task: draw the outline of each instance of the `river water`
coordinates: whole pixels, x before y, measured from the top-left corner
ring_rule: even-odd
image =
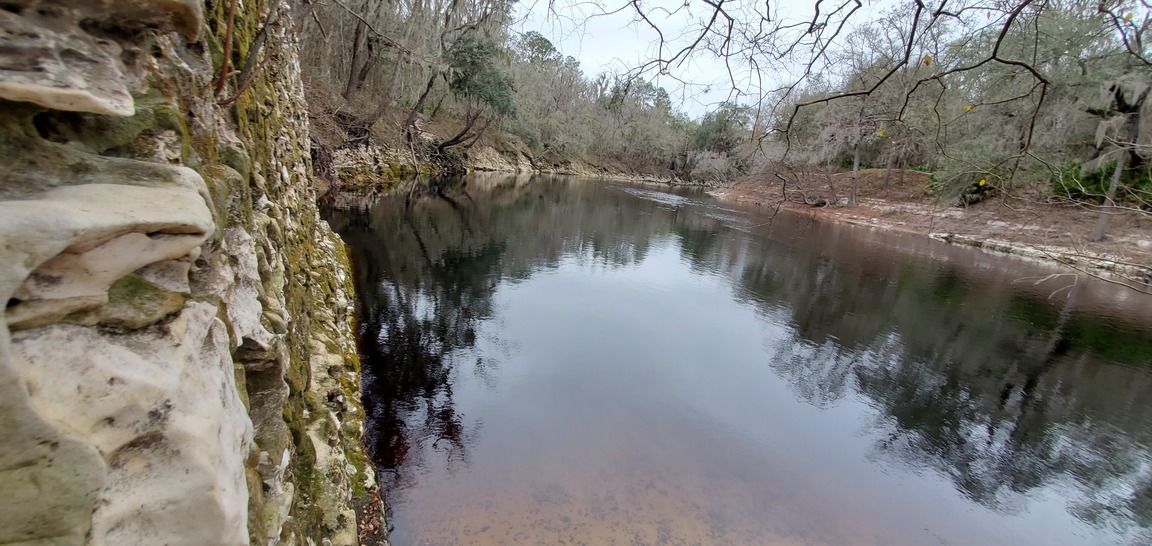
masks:
[[[1051,267],[914,237],[723,205],[703,194],[599,181],[539,177],[473,176],[439,190],[417,190],[327,214],[352,251],[359,301],[364,403],[369,414],[368,445],[386,495],[393,544],[742,545],[797,544],[1135,544],[1152,542],[1152,299],[1102,282],[1075,278]]]

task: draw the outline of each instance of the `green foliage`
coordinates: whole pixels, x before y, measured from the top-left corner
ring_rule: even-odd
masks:
[[[937,197],[941,203],[951,206],[966,206],[978,203],[994,194],[996,188],[993,182],[996,177],[990,173],[968,172],[951,173],[942,171],[933,173],[928,182],[927,193]]]
[[[725,102],[717,109],[706,114],[692,136],[691,145],[693,149],[710,151],[718,153],[728,153],[747,138],[745,134],[751,118],[750,109],[746,106]]]
[[[563,56],[555,47],[552,42],[536,31],[530,31],[521,35],[516,44],[516,49],[523,59],[531,63],[559,63],[563,61]]]
[[[1081,162],[1075,160],[1061,170],[1059,176],[1053,179],[1053,191],[1057,196],[1066,197],[1070,199],[1102,203],[1116,165],[1115,162],[1111,162],[1101,169],[1084,174]]]
[[[531,149],[536,150],[541,149],[542,145],[540,134],[536,129],[518,119],[505,128],[508,132],[522,139]],[[547,144],[542,146],[547,149]]]
[[[1111,162],[1093,171],[1085,172],[1080,161],[1073,161],[1061,170],[1058,176],[1052,180],[1052,190],[1056,196],[1083,202],[1102,203],[1116,168],[1116,162]],[[1135,201],[1139,204],[1141,200],[1134,197],[1139,196],[1145,200],[1152,194],[1152,177],[1147,169],[1125,169],[1121,177],[1121,186],[1116,195],[1116,202]]]
[[[664,88],[656,86],[648,81],[623,78],[616,78],[604,104],[607,109],[616,112],[627,106],[638,106],[642,108],[650,108],[660,112],[671,113],[671,98]]]
[[[850,170],[853,168],[854,160],[853,156],[850,154],[840,159],[837,164],[841,168]],[[880,168],[883,166],[866,161],[862,159],[859,168],[862,169],[867,169]]]
[[[485,38],[469,33],[459,38],[446,55],[450,71],[449,88],[456,97],[475,100],[489,107],[499,116],[512,117],[516,116],[516,109],[513,99],[514,85],[511,77],[498,69],[495,63],[502,55],[500,47],[495,43]]]

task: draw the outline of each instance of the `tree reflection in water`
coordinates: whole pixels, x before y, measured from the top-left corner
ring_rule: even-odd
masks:
[[[1004,513],[1020,509],[1031,491],[1044,487],[1071,488],[1075,517],[1098,526],[1152,528],[1152,407],[1146,402],[1152,390],[1147,325],[1127,324],[1079,310],[1080,286],[1050,302],[1051,282],[1029,290],[1011,285],[1015,272],[991,273],[944,260],[929,267],[887,254],[876,260],[851,228],[782,219],[759,231],[722,218],[712,209],[670,199],[643,199],[645,192],[596,184],[567,184],[545,180],[471,180],[466,187],[442,185],[381,200],[368,210],[331,212],[331,222],[350,244],[359,292],[364,401],[370,417],[367,440],[385,488],[398,490],[413,481],[432,451],[451,465],[466,465],[482,424],[455,411],[453,385],[463,361],[491,383],[500,355],[481,354],[477,339],[492,339],[495,288],[555,267],[566,256],[622,268],[641,262],[655,241],[674,239],[683,259],[694,270],[731,278],[734,299],[752,306],[770,322],[786,325],[787,337],[767,341],[770,368],[804,401],[825,409],[850,396],[866,400],[877,412],[866,434],[876,437],[875,461],[939,473],[971,500]]]
[[[360,349],[364,361],[362,391],[367,416],[366,445],[380,472],[381,486],[390,491],[400,490],[416,479],[431,450],[450,465],[468,464],[468,448],[475,442],[481,425],[457,413],[453,399],[454,380],[461,362],[467,361],[483,382],[493,383],[501,354],[484,355],[476,346],[484,322],[493,317],[492,293],[502,281],[522,279],[542,268],[554,267],[563,256],[577,253],[618,265],[629,264],[644,258],[652,234],[629,216],[636,211],[618,206],[628,195],[599,185],[586,187],[576,200],[582,204],[599,203],[595,209],[567,202],[573,195],[565,183],[540,178],[533,181],[509,179],[476,190],[460,183],[459,179],[443,179],[427,185],[417,185],[367,206],[329,211],[329,220],[349,245],[358,288]],[[487,346],[510,350],[509,346],[488,333]],[[663,216],[647,221],[653,226],[664,225]],[[583,230],[587,224],[605,229]]]
[[[418,211],[430,201],[443,203],[456,214],[462,239],[470,233],[469,205],[446,196],[441,187],[434,186],[419,194],[408,194],[401,209],[392,212],[401,220],[394,238],[365,245],[350,245],[360,293],[359,320],[360,349],[365,361],[362,389],[368,420],[365,438],[369,453],[381,472],[381,485],[387,489],[402,488],[415,478],[429,450],[437,451],[449,465],[468,464],[468,446],[475,442],[480,423],[468,423],[455,409],[453,388],[456,359],[475,347],[478,323],[491,315],[491,276],[503,250],[499,244],[464,245],[433,253],[426,238],[440,235],[440,227],[419,217]],[[344,211],[348,226],[372,224],[370,211]],[[408,252],[379,252],[374,247],[382,243],[392,250]]]
[[[1147,337],[1121,328],[1104,338],[1090,332],[1094,324],[1108,323],[1110,319],[1075,314],[1084,285],[1074,284],[1058,308],[1038,297],[986,298],[969,287],[959,272],[947,269],[933,276],[894,270],[884,263],[853,270],[818,259],[801,260],[811,275],[781,276],[778,268],[771,274],[744,276],[750,296],[778,309],[780,300],[799,292],[809,299],[787,304],[796,341],[775,346],[770,364],[801,399],[825,408],[850,395],[863,395],[878,412],[869,434],[878,438],[873,456],[880,463],[933,471],[951,480],[958,491],[979,504],[1007,514],[1024,508],[1032,491],[1054,486],[1076,489],[1070,512],[1091,525],[1128,529],[1134,524],[1144,529],[1137,540],[1152,540],[1148,529],[1152,524],[1152,464],[1147,396],[1152,390],[1152,379],[1146,371],[1100,362],[1100,354],[1149,355]],[[1147,356],[1137,356],[1129,365],[1148,366]]]

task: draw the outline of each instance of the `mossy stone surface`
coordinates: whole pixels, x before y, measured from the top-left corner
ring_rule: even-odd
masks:
[[[139,329],[156,323],[180,311],[185,306],[186,295],[164,289],[138,275],[130,274],[113,283],[108,292],[108,301],[101,313],[100,323],[130,329]]]

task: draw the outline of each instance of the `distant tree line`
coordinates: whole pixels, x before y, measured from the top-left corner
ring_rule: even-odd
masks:
[[[1149,152],[1152,124],[1147,114],[1152,62],[1146,46],[1152,21],[1148,0],[1015,0],[1000,4],[985,0],[905,0],[874,16],[856,0],[811,3],[808,16],[783,14],[769,3],[692,1],[673,13],[645,3],[603,1],[603,12],[631,9],[639,26],[652,30],[658,54],[627,73],[588,75],[544,35],[510,31],[512,2],[502,0],[333,0],[315,6],[301,24],[305,72],[339,89],[360,125],[412,135],[421,118],[455,125],[437,145],[442,149],[471,146],[492,128],[518,136],[534,160],[553,162],[575,159],[616,162],[628,168],[662,167],[723,179],[755,169],[882,167],[890,174],[912,168],[934,172],[931,190],[952,203],[971,203],[998,193],[1066,202],[1102,210],[1094,240],[1105,236],[1108,216],[1117,209],[1152,210]],[[695,121],[677,110],[655,77],[672,76],[693,56],[723,60],[732,80],[732,97]],[[377,126],[385,112],[406,112],[399,127]]]
[[[747,108],[727,107],[701,125],[675,109],[666,90],[632,74],[585,74],[577,60],[560,52],[548,38],[536,32],[518,34],[509,30],[512,2],[485,0],[333,0],[315,6],[301,26],[303,67],[307,76],[339,91],[347,105],[342,113],[355,138],[366,137],[368,129],[401,131],[409,140],[416,138],[421,120],[455,124],[455,129],[436,144],[440,150],[471,147],[491,129],[516,135],[534,160],[557,163],[572,159],[597,162],[611,162],[628,169],[654,168],[680,170],[691,167],[691,148],[726,154],[739,142],[747,140],[744,131],[750,118]],[[378,123],[389,113],[406,112],[400,127],[383,127]]]

